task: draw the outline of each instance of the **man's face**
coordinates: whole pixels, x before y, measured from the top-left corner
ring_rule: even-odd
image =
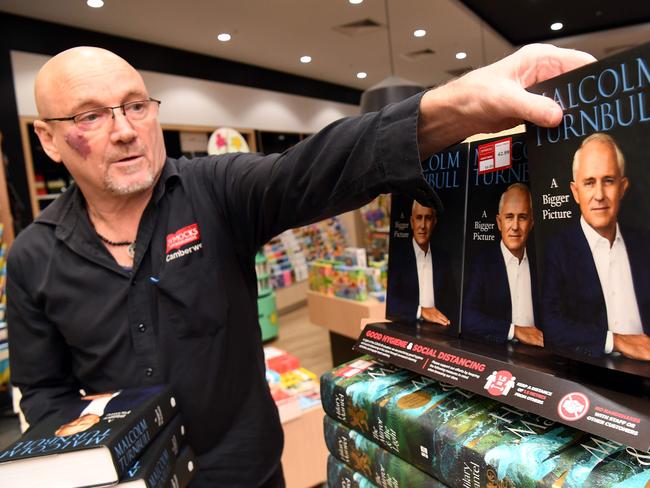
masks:
[[[505,192],[502,208],[496,219],[503,243],[514,256],[521,258],[523,254],[529,234],[533,227],[533,221],[532,212],[529,195],[525,191],[515,188]]]
[[[414,239],[421,249],[427,251],[432,231],[436,224],[437,220],[433,208],[425,207],[416,202],[415,202],[412,209],[412,213],[410,221],[413,232]]]
[[[133,194],[149,190],[158,177],[165,159],[165,151],[161,128],[157,116],[157,107],[151,106],[147,117],[142,120],[132,121],[127,120],[120,109],[114,109],[114,115],[104,125],[91,131],[82,131],[71,121],[46,122],[36,121],[35,126],[44,147],[53,160],[64,163],[87,197]],[[66,117],[104,106],[116,106],[128,102],[148,99],[149,95],[142,79],[136,71],[121,59],[101,56],[74,62],[60,63],[43,90],[42,105],[46,106],[42,118]]]
[[[101,420],[99,416],[95,414],[86,414],[60,427],[55,433],[55,435],[60,437],[72,435],[77,433],[86,431]]]
[[[589,142],[580,150],[579,159],[575,180],[570,186],[574,197],[586,222],[600,234],[605,236],[615,231],[620,202],[628,186],[628,181],[626,177],[622,176],[617,162],[616,151],[611,145],[600,141],[595,140]]]

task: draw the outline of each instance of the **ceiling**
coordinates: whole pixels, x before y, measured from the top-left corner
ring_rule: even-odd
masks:
[[[254,65],[363,90],[379,82],[392,73],[386,24],[389,23],[393,58],[393,74],[425,86],[437,85],[468,69],[489,63],[513,51],[524,35],[529,34],[523,41],[552,39],[556,44],[585,50],[600,58],[612,52],[650,40],[650,0],[628,2],[642,7],[626,9],[627,15],[611,0],[511,0],[443,0],[366,0],[356,6],[345,0],[184,0],[105,0],[104,8],[92,9],[81,0],[0,0],[0,11],[176,48]],[[549,18],[560,19],[567,14],[567,31],[572,37],[559,37],[548,29]],[[602,11],[599,16],[579,15],[581,6],[595,6]],[[475,12],[481,4],[491,6],[490,15],[484,12],[485,22]],[[220,32],[230,32],[233,38],[225,44],[215,39]],[[415,29],[426,29],[426,36],[419,38],[412,36]],[[312,62],[304,65],[299,62],[301,55],[311,55]],[[468,53],[467,59],[459,60],[454,55],[461,50]],[[355,74],[360,71],[368,72],[367,79],[358,79]],[[559,14],[546,15],[546,7]],[[346,24],[360,24],[356,27],[340,28]]]

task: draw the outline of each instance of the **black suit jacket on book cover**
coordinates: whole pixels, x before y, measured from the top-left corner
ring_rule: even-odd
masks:
[[[545,340],[550,346],[594,357],[603,356],[608,328],[606,305],[601,285],[589,245],[578,222],[555,238],[550,240],[546,249],[542,295],[542,325],[545,335]],[[644,333],[650,335],[650,254],[647,249],[650,242],[650,233],[632,230],[621,226],[620,228],[629,259],[635,293]]]
[[[511,323],[512,312],[511,295],[506,266],[499,243],[491,245],[475,258],[471,265],[467,278],[463,300],[463,320],[461,332],[464,337],[487,340],[491,342],[500,343],[506,343]],[[534,318],[537,325],[539,312],[536,268],[534,255],[527,250],[531,281],[532,300]]]
[[[391,266],[393,288],[389,298],[390,302],[388,306],[392,318],[397,318],[412,321],[416,320],[419,303],[419,285],[415,253],[411,241],[409,249],[394,257]],[[432,284],[435,306],[451,321],[452,327],[456,327],[458,323],[458,317],[459,303],[458,288],[451,271],[449,256],[445,251],[431,244],[430,249],[433,267],[433,280]]]

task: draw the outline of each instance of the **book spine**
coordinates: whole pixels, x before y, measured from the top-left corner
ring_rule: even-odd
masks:
[[[360,473],[356,472],[346,464],[342,462],[332,455],[329,455],[327,465],[327,484],[328,488],[374,488],[377,486]]]
[[[184,440],[185,430],[179,413],[155,438],[136,462],[130,468],[126,474],[124,481],[129,481],[133,479],[143,480],[148,488],[161,488],[169,478]]]
[[[139,407],[128,415],[129,420],[122,428],[124,434],[117,437],[109,447],[118,473],[121,479],[155,436],[172,418],[177,411],[176,402],[170,388],[166,387],[160,395],[155,397],[155,401],[151,401]]]
[[[366,477],[382,488],[395,488],[413,486],[430,486],[434,480],[431,476],[423,472],[382,448],[359,433],[325,415],[324,420],[325,439],[328,449],[335,457]]]
[[[186,488],[189,484],[194,474],[196,466],[195,456],[190,446],[186,445],[181,450],[174,466],[174,469],[169,478],[164,488]]]

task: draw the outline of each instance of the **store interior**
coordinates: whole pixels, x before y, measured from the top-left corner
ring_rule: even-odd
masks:
[[[38,116],[33,94],[33,82],[40,67],[54,54],[76,45],[99,45],[123,55],[140,71],[152,96],[162,100],[159,116],[169,157],[190,157],[241,151],[269,153],[283,152],[338,119],[363,113],[362,97],[379,84],[431,88],[493,62],[529,43],[542,42],[583,50],[600,59],[650,41],[650,2],[626,2],[625,9],[610,0],[561,2],[556,0],[482,2],[478,0],[394,0],[224,1],[194,0],[181,4],[171,1],[61,0],[54,3],[46,0],[0,0],[0,73],[0,150],[5,162],[0,169],[0,221],[2,225],[2,308],[6,302],[4,260],[13,240],[35,217],[74,182],[64,167],[49,160],[32,129]],[[391,197],[382,196],[360,209],[286,232],[272,239],[260,250],[256,264],[260,326],[268,356],[286,351],[308,375],[314,389],[308,393],[318,393],[318,378],[335,367],[360,355],[351,350],[365,319],[384,320]],[[318,402],[301,409],[285,406],[283,467],[289,488],[306,488],[326,484],[327,448],[323,439],[322,410]],[[5,327],[0,329],[0,450],[21,437],[21,421],[17,411],[17,392],[10,384],[11,363]]]

